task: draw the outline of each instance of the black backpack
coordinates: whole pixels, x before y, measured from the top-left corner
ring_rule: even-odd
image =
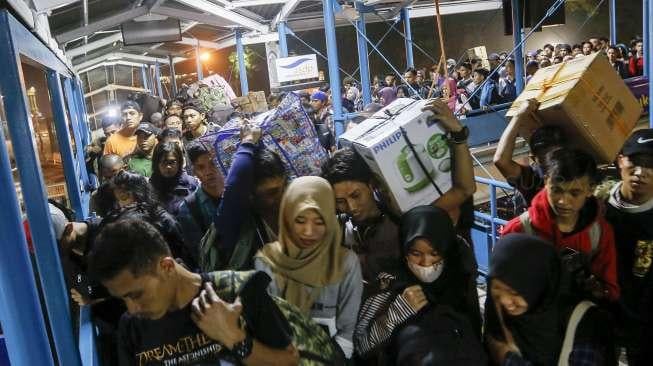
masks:
[[[460,313],[445,305],[429,306],[419,314],[396,331],[390,350],[392,355],[397,355],[394,364],[401,366],[426,366],[431,365],[466,366],[487,365],[487,357],[483,347],[468,319]]]

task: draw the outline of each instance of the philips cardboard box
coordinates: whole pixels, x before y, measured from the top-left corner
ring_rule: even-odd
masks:
[[[340,137],[343,146],[352,146],[365,160],[373,172],[385,180],[394,205],[404,212],[416,206],[430,204],[440,196],[438,190],[443,193],[450,189],[452,162],[445,132],[432,117],[432,112],[422,112],[422,108],[426,105],[428,101],[418,101],[406,98],[400,98],[348,131]],[[402,128],[411,144],[412,149],[408,144]]]
[[[564,130],[567,137],[576,146],[592,154],[598,162],[607,163],[612,162],[639,119],[642,109],[638,101],[621,78],[609,63],[606,57],[600,53],[573,59],[561,64],[555,65],[538,70],[507,112],[506,117],[512,117],[517,113],[522,103],[531,98],[537,99],[540,103],[537,114],[542,124],[559,126]],[[525,126],[520,130],[520,135],[527,139],[540,124],[533,123]]]

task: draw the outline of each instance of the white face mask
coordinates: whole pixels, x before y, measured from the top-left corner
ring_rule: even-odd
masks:
[[[417,278],[421,281],[425,283],[432,283],[440,277],[443,272],[444,268],[444,260],[431,266],[425,267],[413,263],[407,260],[408,267]]]

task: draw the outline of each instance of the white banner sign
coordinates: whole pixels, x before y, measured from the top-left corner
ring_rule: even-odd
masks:
[[[292,57],[276,59],[276,66],[278,82],[284,82],[308,79],[313,79],[318,77],[318,70],[316,56],[315,54],[310,54],[308,55],[296,56]]]

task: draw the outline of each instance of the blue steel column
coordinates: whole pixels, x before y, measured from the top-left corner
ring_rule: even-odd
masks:
[[[54,365],[44,320],[39,302],[39,298],[27,247],[26,240],[21,220],[21,214],[15,190],[9,188],[14,186],[8,152],[3,131],[0,127],[0,186],[5,188],[0,192],[0,206],[3,210],[3,218],[0,222],[0,243],[2,243],[2,254],[0,258],[0,319],[5,337],[5,341],[10,361],[14,365]],[[4,64],[9,65],[8,60],[3,57]]]
[[[522,0],[512,0],[512,12],[513,34],[513,39],[514,47],[516,47],[514,54],[515,64],[515,83],[517,95],[518,95],[523,91],[524,85],[524,77],[525,73],[524,70],[525,66],[524,64],[523,43],[521,43],[522,39],[522,30],[523,10],[521,7]]]
[[[283,58],[288,57],[288,50],[286,32],[287,34],[287,25],[285,21],[281,21],[283,22],[279,22],[277,26],[277,30],[279,41],[278,40],[280,54],[279,57]]]
[[[18,67],[21,63],[19,56],[8,41],[4,37],[4,32],[0,32],[0,58],[5,64],[0,82],[0,90],[4,91],[7,121],[11,121],[8,126],[20,179],[23,197],[36,254],[36,260],[53,337],[59,363],[63,365],[77,366],[81,365],[72,329],[68,294],[61,267],[58,248],[51,222],[43,176],[34,141],[31,119],[27,100]],[[15,273],[16,277],[29,275],[24,272],[19,274]],[[2,273],[6,272],[3,266]]]
[[[149,90],[149,88],[146,68],[145,65],[142,65],[141,68],[141,75],[142,79],[143,89],[148,90]]]
[[[69,199],[75,212],[83,212],[83,204],[81,198],[81,188],[77,174],[75,156],[72,149],[68,127],[61,82],[59,76],[55,71],[47,71],[48,86],[52,103],[52,108],[57,137],[64,170]]]
[[[244,46],[242,42],[242,30],[237,30],[235,35],[236,37],[236,48],[239,66],[239,76],[241,87],[241,95],[243,96],[247,95],[249,91],[248,88],[247,72],[245,62],[245,57]]]
[[[355,25],[357,29],[357,40],[359,64],[361,88],[362,87],[363,104],[367,105],[372,102],[371,91],[371,86],[369,66],[368,51],[366,39],[361,35],[366,35],[365,13],[359,12],[360,16]]]
[[[407,8],[402,8],[401,13],[401,17],[403,21],[405,38],[406,60],[407,68],[414,68],[413,44],[411,26],[409,13]]]
[[[334,113],[334,120],[336,140],[344,131],[344,121],[342,111],[341,84],[339,70],[339,64],[334,11],[334,0],[323,0],[323,10],[328,62],[330,88],[332,96],[332,105]]]
[[[610,43],[611,45],[615,45],[617,44],[617,40],[616,17],[616,0],[609,0],[609,23],[610,39]]]
[[[155,66],[155,75],[157,91],[159,97],[163,99],[163,91],[161,81],[160,65],[159,65],[158,61],[156,61]]]
[[[642,11],[643,17],[643,55],[648,55],[650,50],[649,46],[648,41],[650,37],[650,24],[648,16],[648,9],[650,0],[643,0],[643,13]],[[644,62],[644,75],[648,77],[650,75],[649,66],[649,62]]]
[[[168,56],[169,61],[170,77],[171,83],[170,81],[171,87],[171,92],[172,94],[170,99],[174,99],[174,98],[177,94],[177,86],[175,69],[174,64],[174,60],[172,55]]]
[[[649,124],[652,129],[653,127],[653,103],[651,103],[651,97],[653,97],[653,84],[650,79],[651,77],[651,70],[653,70],[653,57],[645,52],[644,55],[644,63],[648,65],[649,79]],[[650,52],[653,48],[653,38],[651,32],[653,29],[650,22],[651,17],[653,17],[653,1],[649,0],[648,3],[648,8],[645,14],[645,18],[649,17],[648,28],[644,36],[644,43],[647,47],[647,51]]]

